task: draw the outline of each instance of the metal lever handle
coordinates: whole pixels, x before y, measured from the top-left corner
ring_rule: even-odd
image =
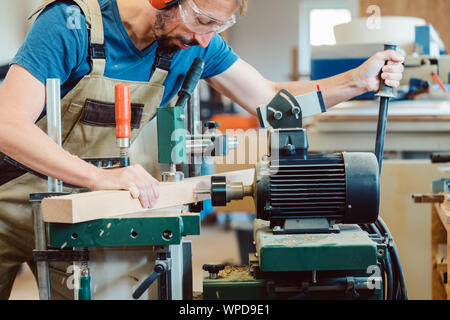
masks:
[[[166,271],[166,267],[165,266],[161,264],[157,264],[154,269],[154,270],[150,275],[150,276],[145,279],[139,286],[132,295],[133,298],[137,300],[141,297],[144,292],[148,290],[148,289],[159,276]]]
[[[384,151],[384,143],[386,132],[386,126],[387,122],[388,112],[389,99],[395,96],[393,88],[386,85],[382,78],[381,80],[380,89],[376,95],[380,97],[380,106],[377,127],[377,132],[375,150],[375,154],[378,160],[379,170],[381,175],[381,170]],[[384,47],[385,50],[397,50],[397,45],[385,44]]]

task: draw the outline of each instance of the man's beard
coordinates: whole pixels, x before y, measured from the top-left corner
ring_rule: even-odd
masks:
[[[158,13],[154,27],[154,34],[160,50],[165,54],[173,54],[181,48],[177,44],[173,43],[178,40],[189,46],[195,46],[200,44],[194,39],[192,41],[181,36],[167,36],[167,24],[171,19],[175,19],[177,14],[176,8],[171,8]]]
[[[175,45],[174,41],[178,40],[185,44],[189,46],[195,46],[200,44],[194,39],[195,40],[188,40],[181,36],[169,37],[164,35],[156,38],[160,49],[163,53],[170,54],[175,52],[179,50],[180,48],[176,43]]]

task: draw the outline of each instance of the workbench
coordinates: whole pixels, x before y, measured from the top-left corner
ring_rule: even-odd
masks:
[[[170,298],[175,300],[188,299],[192,296],[192,285],[191,242],[183,240],[185,236],[200,235],[200,214],[187,212],[183,206],[150,211],[145,211],[104,219],[98,219],[81,223],[70,224],[60,223],[47,223],[47,246],[54,255],[59,248],[58,255],[59,259],[49,261],[49,287],[52,300],[81,300],[79,290],[73,290],[83,282],[77,279],[84,261],[89,262],[89,268],[91,299],[98,300],[132,300],[132,294],[143,280],[149,276],[161,254],[170,253],[171,261],[171,278],[167,283],[170,287],[167,292],[162,295],[170,294]],[[161,296],[161,290],[158,283],[153,284],[141,298],[153,300]],[[88,253],[88,258],[81,261],[76,257],[72,262],[68,256],[75,257],[83,252]],[[42,284],[43,288],[48,284]]]
[[[431,206],[432,219],[431,232],[431,238],[432,252],[431,259],[432,281],[432,300],[450,300],[450,286],[448,283],[448,276],[450,269],[448,262],[448,258],[450,251],[450,205],[447,201],[443,203],[433,203]]]
[[[386,137],[384,149],[387,157],[396,158],[412,158],[432,152],[448,151],[450,147],[450,100],[414,100],[412,101],[394,101],[390,103]],[[310,143],[310,150],[318,152],[327,151],[373,151],[375,141],[378,112],[378,100],[362,100],[342,103],[331,109],[326,113],[311,119],[308,128],[308,135]]]

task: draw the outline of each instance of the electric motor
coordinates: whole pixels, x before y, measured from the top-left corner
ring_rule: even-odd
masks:
[[[257,218],[271,221],[271,226],[281,226],[286,219],[325,218],[340,223],[352,224],[371,223],[375,222],[378,216],[379,206],[379,177],[377,160],[373,153],[338,153],[334,154],[315,155],[311,154],[301,157],[281,157],[277,159],[270,159],[259,164],[257,172],[256,193]]]

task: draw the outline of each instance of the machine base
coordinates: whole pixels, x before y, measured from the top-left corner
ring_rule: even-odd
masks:
[[[212,279],[206,273],[203,283],[203,296],[204,300],[229,299],[247,300],[258,299],[344,299],[381,300],[383,296],[383,281],[381,277],[381,260],[385,258],[385,245],[376,243],[357,225],[340,225],[340,233],[310,234],[275,234],[267,221],[255,220],[254,227],[254,236],[256,248],[256,254],[250,254],[249,266],[228,266],[223,270],[219,272],[216,278]]]

